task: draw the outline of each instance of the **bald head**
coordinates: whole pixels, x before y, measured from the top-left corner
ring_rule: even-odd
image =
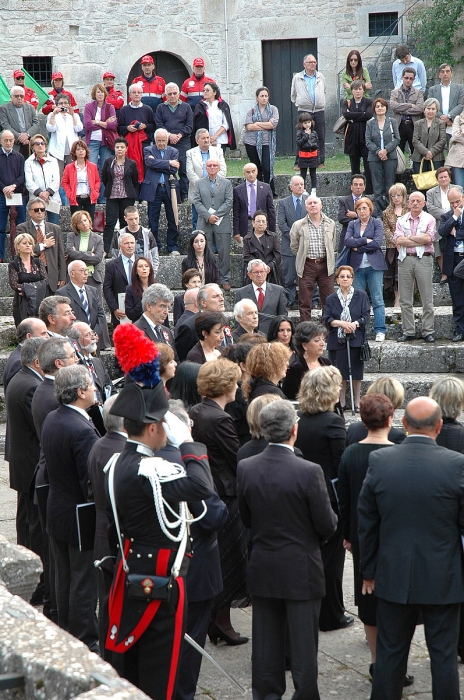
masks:
[[[403,425],[408,433],[424,435],[435,439],[441,429],[443,423],[442,418],[441,410],[437,402],[428,397],[418,397],[410,401],[406,407],[403,419]]]
[[[184,301],[185,309],[191,311],[198,312],[197,299],[199,288],[193,288],[187,290],[184,295]]]

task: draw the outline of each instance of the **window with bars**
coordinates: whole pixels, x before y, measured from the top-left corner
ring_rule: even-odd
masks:
[[[52,67],[52,57],[48,56],[29,56],[27,57],[23,57],[23,68],[43,87],[50,87],[51,83]]]
[[[369,13],[369,37],[383,36],[398,35],[398,12],[387,12],[385,13]]]

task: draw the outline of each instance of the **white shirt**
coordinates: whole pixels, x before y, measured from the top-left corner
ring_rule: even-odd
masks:
[[[225,116],[218,106],[218,101],[214,100],[212,105],[208,105],[207,112],[208,110],[209,128],[210,137],[215,135],[221,126],[225,128],[226,132],[221,134],[215,141],[219,144],[228,144],[228,137],[227,133],[229,126]]]
[[[71,282],[73,286],[76,290],[78,294],[78,295],[80,299],[80,290],[82,289],[84,297],[88,304],[88,299],[87,294],[85,288],[85,284],[82,288],[78,286]]]
[[[71,404],[67,404],[68,407],[74,410],[82,415],[88,420],[90,420],[90,417],[85,410],[81,408]]]
[[[442,108],[443,115],[448,115],[449,113],[450,89],[450,85],[447,86],[441,85]],[[452,134],[452,126],[446,126],[446,132]]]
[[[253,282],[252,283],[253,288],[255,295],[257,301],[259,296],[258,292],[258,288],[260,288],[261,288],[264,295],[266,294],[266,282],[265,282],[259,287]]]
[[[99,129],[91,132],[91,135],[90,140],[93,141],[102,141],[102,131],[103,130]],[[97,107],[95,118],[96,123],[101,121],[101,107]]]

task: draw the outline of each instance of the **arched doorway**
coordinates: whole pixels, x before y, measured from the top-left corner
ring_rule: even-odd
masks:
[[[189,77],[190,73],[181,60],[173,54],[161,51],[149,52],[154,60],[156,74],[160,76],[167,82],[173,82],[177,84],[180,90],[185,79]],[[127,90],[131,84],[134,78],[142,74],[140,60],[144,54],[143,53],[132,67],[129,73],[127,81]]]

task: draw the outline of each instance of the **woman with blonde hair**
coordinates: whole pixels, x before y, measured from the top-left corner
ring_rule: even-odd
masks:
[[[242,445],[237,454],[237,463],[241,460],[261,453],[268,444],[261,431],[259,420],[259,415],[262,408],[272,402],[279,400],[278,396],[274,394],[265,394],[256,398],[249,404],[246,415],[247,420],[251,436],[251,440]]]
[[[15,257],[8,265],[9,284],[14,292],[13,303],[13,318],[17,327],[22,320],[32,316],[38,316],[38,309],[42,300],[46,296],[47,282],[48,278],[45,264],[40,257],[34,257],[33,252],[35,244],[34,238],[29,233],[19,233],[14,240]]]
[[[388,194],[389,196],[389,204],[383,213],[383,222],[386,245],[385,259],[387,267],[384,273],[384,291],[393,290],[394,294],[394,310],[400,311],[398,288],[398,251],[393,239],[395,232],[398,218],[408,212],[406,187],[401,183],[396,183],[390,187]]]
[[[400,409],[404,402],[404,389],[401,383],[393,377],[387,376],[382,376],[377,379],[371,384],[367,390],[366,395],[375,394],[384,394],[392,403],[395,410]],[[367,435],[367,429],[362,421],[357,421],[349,425],[347,431],[347,445],[351,445],[364,439]],[[400,444],[406,437],[403,430],[392,426],[388,434],[388,440],[395,444]]]
[[[234,400],[238,382],[241,377],[241,371],[238,365],[220,356],[215,362],[207,362],[200,367],[197,380],[198,391],[202,397],[202,401],[190,410],[190,416],[193,422],[192,433],[193,440],[205,443],[214,482],[220,498],[228,508],[229,516],[224,526],[218,533],[218,541],[223,581],[223,591],[215,598],[208,635],[212,643],[216,644],[219,638],[231,646],[247,643],[248,638],[240,636],[233,627],[230,618],[230,608],[233,601],[246,597],[246,545],[245,532],[239,516],[236,481],[237,455],[240,444],[233,420],[225,411],[225,406]]]
[[[320,465],[323,469],[332,509],[338,515],[337,500],[334,483],[338,476],[338,466],[346,444],[346,432],[344,419],[333,411],[338,400],[342,382],[342,375],[335,366],[327,366],[308,371],[302,378],[298,398],[300,408],[299,414],[298,436],[295,444],[302,452],[305,459]],[[322,601],[319,623],[320,631],[326,631],[344,628],[354,623],[354,618],[345,614],[342,585],[345,554],[343,546],[343,535],[339,524],[336,532],[321,549],[326,583],[326,594]]]
[[[270,343],[260,343],[252,348],[247,357],[246,364],[246,368],[250,376],[250,380],[244,388],[244,393],[249,402],[258,396],[265,394],[275,394],[284,399],[286,398],[278,384],[286,375],[291,354],[291,352],[286,346],[279,342],[274,342]]]
[[[438,403],[442,412],[443,425],[439,434],[436,440],[437,444],[452,450],[464,453],[464,425],[456,420],[460,417],[464,407],[464,383],[461,379],[451,376],[447,376],[437,379],[433,384],[428,395]]]

